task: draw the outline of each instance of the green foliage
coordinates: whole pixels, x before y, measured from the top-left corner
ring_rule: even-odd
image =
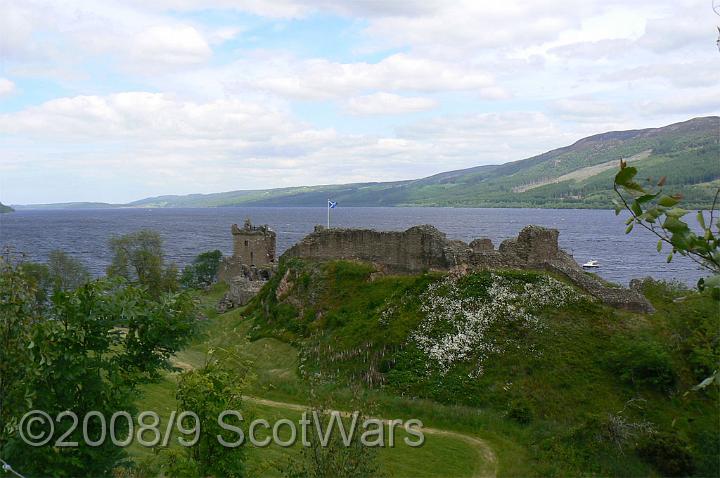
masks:
[[[37,263],[27,262],[19,265],[18,270],[20,271],[34,291],[35,297],[35,305],[42,308],[46,303],[52,291],[54,282],[47,265]]]
[[[687,443],[675,434],[665,433],[659,433],[651,435],[640,444],[637,449],[637,454],[656,468],[663,476],[674,477],[680,477],[689,476],[693,474],[695,470],[694,460]]]
[[[477,430],[516,441],[528,454],[536,474],[559,476],[590,474],[606,476],[645,476],[654,472],[634,451],[637,442],[654,430],[676,432],[687,438],[699,474],[712,477],[720,473],[717,457],[718,389],[713,386],[691,395],[667,394],[668,390],[688,391],[718,359],[717,305],[707,294],[649,280],[642,287],[658,312],[648,318],[585,301],[537,312],[541,326],[536,331],[519,328],[509,321],[489,331],[491,340],[505,340],[505,348],[486,361],[481,376],[471,374],[475,366],[472,355],[447,370],[433,370],[409,337],[423,318],[420,299],[429,286],[442,279],[442,275],[402,276],[374,275],[371,265],[352,262],[311,263],[296,260],[281,264],[281,270],[252,302],[247,312],[255,319],[250,334],[253,338],[275,336],[296,344],[300,350],[300,374],[305,377],[319,377],[325,387],[341,390],[349,384],[366,384],[380,393],[408,398],[415,402],[455,405],[454,411],[467,410],[469,416],[487,419]],[[471,273],[457,280],[457,294],[467,298],[484,297],[491,282],[487,273]],[[497,271],[501,275],[531,288],[546,275],[524,271]],[[642,403],[642,407],[627,407],[627,403]]]
[[[197,470],[197,477],[211,476],[238,477],[244,476],[244,460],[245,452],[243,447],[232,448],[221,445],[216,436],[223,436],[228,443],[236,442],[239,436],[221,428],[218,424],[218,418],[223,411],[230,410],[241,411],[244,377],[213,360],[200,369],[185,372],[180,376],[177,392],[178,407],[180,412],[187,410],[195,412],[200,420],[200,436],[197,444],[185,449],[189,463],[195,464],[191,469]],[[236,418],[229,416],[223,421],[234,426],[241,426]],[[169,469],[171,476],[182,476],[178,469]],[[184,467],[188,466],[186,462],[180,461]]]
[[[527,400],[521,399],[516,399],[509,404],[507,411],[507,417],[512,420],[520,424],[525,425],[529,424],[532,420],[533,416],[531,406]]]
[[[165,265],[161,237],[157,232],[149,230],[141,230],[127,235],[111,238],[109,244],[113,253],[113,258],[107,272],[109,277],[121,277],[129,281],[135,281],[146,287],[151,294],[158,296],[164,292],[175,291],[178,287],[177,278],[178,272],[175,265]]]
[[[200,254],[192,261],[194,262],[184,268],[180,279],[180,283],[184,288],[196,289],[206,287],[210,285],[216,280],[222,256],[221,250],[212,250]]]
[[[54,290],[69,291],[74,290],[86,283],[91,279],[90,273],[81,261],[78,260],[61,250],[56,249],[50,252],[47,263],[49,274],[53,283]]]
[[[327,442],[323,443],[323,439],[319,433],[313,415],[317,416],[320,430],[327,430],[332,420],[331,413],[327,411],[327,407],[315,406],[308,411],[311,423],[307,428],[307,440],[309,447],[303,446],[300,459],[287,463],[283,466],[282,473],[285,478],[379,478],[383,476],[378,459],[378,449],[363,445],[360,439],[361,433],[357,430],[350,440],[349,444],[344,442],[338,427],[334,426]],[[358,430],[366,418],[362,414],[358,414],[356,420]],[[351,425],[347,422],[344,429],[349,430]]]
[[[85,266],[78,260],[60,250],[52,250],[49,255],[48,261],[44,264],[40,263],[26,262],[20,264],[19,268],[31,284],[35,291],[37,305],[41,307],[45,305],[54,291],[71,291],[88,282],[92,278]]]
[[[608,354],[608,362],[611,368],[624,382],[641,387],[649,387],[658,391],[669,392],[675,385],[677,381],[670,355],[658,343],[633,337],[616,339],[612,345],[613,350]]]
[[[44,313],[44,318],[29,322],[22,317],[33,299],[17,293],[31,289],[21,284],[13,271],[5,271],[0,282],[0,293],[12,299],[13,313],[3,317],[3,326],[11,328],[19,339],[10,351],[16,358],[12,368],[23,374],[23,380],[11,382],[7,397],[24,397],[23,404],[16,403],[4,413],[12,422],[31,409],[45,410],[52,418],[62,411],[71,410],[82,418],[90,411],[99,411],[109,418],[115,411],[132,410],[138,386],[159,378],[161,370],[170,368],[168,358],[192,337],[196,324],[194,303],[187,294],[166,294],[156,299],[143,288],[117,281],[103,280],[88,283],[73,291],[55,291]],[[12,428],[2,430],[3,457],[26,475],[55,476],[107,476],[125,452],[108,440],[96,447],[89,446],[82,438],[81,426],[66,439],[79,442],[79,446],[70,448],[32,447],[24,443]],[[89,435],[96,438],[100,433],[100,422],[89,421]],[[70,428],[71,420],[63,420],[56,424],[56,436]],[[122,438],[122,426],[118,425],[118,436]]]
[[[671,247],[668,262],[672,260],[673,255],[677,253],[689,257],[714,275],[720,275],[720,218],[715,218],[715,209],[720,188],[718,188],[709,213],[699,210],[695,216],[700,233],[696,233],[682,218],[691,212],[679,206],[683,197],[679,194],[668,195],[664,193],[663,187],[666,181],[665,177],[661,178],[656,185],[649,178],[644,186],[635,179],[639,171],[634,167],[630,167],[621,161],[621,168],[615,177],[614,188],[619,198],[616,202],[616,213],[618,214],[624,209],[630,212],[630,216],[626,222],[627,226],[626,233],[630,233],[636,223],[658,236],[658,251],[661,251],[663,242]]]
[[[21,269],[5,262],[0,257],[0,456],[6,444],[8,436],[13,432],[19,418],[17,411],[25,406],[26,392],[24,386],[30,354],[27,346],[30,342],[31,326],[37,321],[36,292],[31,281]]]
[[[683,197],[679,194],[667,195],[663,189],[667,179],[664,175],[657,183],[648,178],[645,185],[641,185],[636,179],[638,171],[621,160],[620,169],[615,178],[613,187],[619,199],[615,204],[616,215],[625,209],[631,214],[626,223],[626,235],[632,231],[634,225],[638,224],[658,237],[657,251],[661,252],[664,244],[670,245],[671,250],[667,257],[668,264],[676,253],[689,258],[712,275],[707,278],[701,278],[698,282],[698,289],[705,291],[716,301],[720,302],[720,215],[716,216],[720,187],[716,189],[709,213],[699,210],[696,215],[697,226],[694,230],[683,218],[691,212],[679,206]],[[701,389],[713,384],[720,385],[720,362],[716,362],[713,373],[695,387]]]

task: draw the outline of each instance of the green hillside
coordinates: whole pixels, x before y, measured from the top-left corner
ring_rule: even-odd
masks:
[[[13,208],[0,203],[0,213],[6,213],[13,212],[14,210]]]
[[[189,195],[185,196],[164,196],[140,200],[129,205],[139,207],[209,207],[242,205],[255,206],[319,206],[330,196],[344,206],[411,206],[518,207],[555,207],[608,208],[612,197],[612,180],[621,157],[633,163],[644,177],[668,176],[668,187],[684,193],[688,206],[706,207],[711,203],[715,188],[720,187],[720,170],[718,166],[720,129],[720,116],[694,119],[660,128],[605,133],[585,138],[571,145],[520,161],[448,172],[417,180],[382,183],[365,183]]]
[[[711,373],[718,360],[717,305],[708,296],[662,284],[646,282],[643,289],[658,311],[650,317],[606,308],[565,283],[541,273],[513,271],[478,272],[459,277],[430,274],[411,276],[376,276],[372,265],[339,261],[319,264],[295,260],[282,264],[279,272],[252,302],[246,312],[249,317],[235,322],[233,332],[243,324],[252,343],[271,340],[292,345],[299,355],[297,371],[278,380],[261,373],[264,394],[290,401],[304,395],[302,384],[312,377],[322,383],[326,391],[342,398],[352,386],[363,386],[383,415],[420,416],[433,426],[470,434],[488,441],[496,455],[499,476],[718,476],[720,448],[717,432],[719,390],[691,391],[692,386]]]

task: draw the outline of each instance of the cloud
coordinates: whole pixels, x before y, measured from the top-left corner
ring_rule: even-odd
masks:
[[[353,63],[341,63],[319,58],[299,61],[293,58],[252,59],[239,62],[225,72],[234,78],[234,87],[249,88],[296,99],[323,99],[340,98],[373,90],[429,92],[450,91],[476,91],[480,94],[486,93],[491,96],[498,96],[500,90],[494,82],[492,75],[476,67],[415,57],[404,53],[399,53],[387,57],[376,63],[357,62]]]
[[[679,62],[654,63],[607,73],[603,78],[609,81],[640,81],[661,80],[673,86],[687,88],[717,85],[720,79],[716,65],[703,61],[681,61]]]
[[[217,44],[232,36],[234,30],[227,27],[197,29],[194,25],[179,21],[171,15],[166,15],[147,9],[134,8],[123,1],[101,2],[82,0],[24,2],[13,0],[6,0],[3,4],[3,14],[0,18],[0,57],[25,63],[42,62],[45,69],[79,68],[108,60],[119,70],[154,73],[165,67],[175,68],[180,65],[195,65],[208,59],[212,53],[208,38]]]
[[[236,99],[222,100],[200,103],[176,98],[171,95],[147,92],[125,92],[102,96],[82,96],[58,98],[18,112],[0,114],[0,130],[11,134],[50,137],[55,141],[70,142],[89,140],[104,142],[121,139],[157,143],[172,139],[178,147],[193,144],[200,146],[216,140],[229,140],[238,148],[272,139],[276,135],[284,141],[289,141],[303,131],[305,135],[296,139],[308,140],[308,134],[312,129],[303,130],[301,124],[291,119],[287,112],[262,105]]]
[[[633,42],[627,39],[607,39],[603,40],[572,43],[548,49],[548,53],[569,59],[596,60],[615,57],[629,53],[628,49],[632,46]]]
[[[130,50],[130,55],[132,59],[145,64],[153,64],[162,63],[172,65],[184,65],[202,63],[211,56],[212,52],[208,44],[201,34],[193,26],[183,25],[160,25],[147,28],[134,36]]]
[[[410,113],[431,109],[435,107],[437,102],[431,98],[421,97],[407,97],[394,94],[380,92],[378,93],[351,98],[346,104],[346,108],[351,114],[358,115],[386,115]]]
[[[11,81],[8,79],[0,77],[0,97],[11,94],[15,89],[15,84]]]
[[[552,108],[563,116],[563,118],[575,121],[607,121],[615,117],[620,116],[620,112],[616,106],[608,101],[600,101],[589,98],[575,97],[573,98],[563,98],[552,103]]]
[[[715,20],[704,0],[679,0],[672,2],[605,0],[551,0],[498,2],[426,0],[373,1],[291,0],[208,0],[201,5],[191,0],[66,0],[62,2],[5,0],[0,18],[1,95],[11,93],[13,100],[0,103],[0,127],[3,144],[3,188],[23,197],[51,193],[23,186],[41,177],[58,186],[56,201],[74,199],[79,187],[69,187],[71,176],[104,185],[94,192],[116,191],[118,201],[155,194],[417,177],[446,170],[524,158],[602,131],[656,126],[718,111]]]
[[[710,9],[708,5],[704,8],[695,8],[683,10],[677,14],[648,21],[644,35],[637,41],[640,45],[661,54],[666,54],[671,51],[696,45],[703,42],[707,42],[708,47],[712,47],[712,40],[716,38],[717,30],[713,30],[713,21],[708,22],[710,15]]]
[[[562,135],[546,116],[533,112],[449,117],[416,123],[387,135],[339,133],[332,129],[319,129],[296,119],[288,111],[261,104],[232,99],[203,102],[188,101],[170,95],[145,92],[128,92],[101,96],[83,96],[60,98],[20,111],[0,115],[0,129],[3,133],[5,167],[36,171],[36,175],[60,174],[87,178],[106,185],[107,192],[96,200],[128,200],[137,198],[112,189],[119,181],[133,184],[150,194],[197,192],[355,181],[392,180],[426,176],[448,169],[522,158],[549,144],[563,143]],[[68,199],[91,199],[69,191],[62,196]],[[27,192],[16,191],[9,185],[16,196],[27,197]]]
[[[648,100],[640,102],[639,107],[648,113],[656,115],[673,114],[685,114],[700,115],[702,114],[715,115],[720,111],[720,92],[715,87],[693,93],[680,96],[672,96],[661,99]]]
[[[443,0],[400,0],[388,1],[366,0],[343,1],[325,0],[208,0],[203,2],[203,9],[215,9],[245,12],[264,17],[279,19],[300,19],[318,13],[332,13],[352,17],[360,16],[368,18],[390,16],[413,16],[432,13],[440,9],[443,5]],[[193,11],[197,9],[197,2],[190,0],[155,0],[149,7],[160,10]],[[129,2],[140,7],[146,5],[139,0],[132,0]]]

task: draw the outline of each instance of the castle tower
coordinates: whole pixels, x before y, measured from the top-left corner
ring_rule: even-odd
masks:
[[[267,225],[257,226],[253,226],[250,219],[246,219],[243,228],[239,228],[237,224],[233,224],[231,230],[233,237],[233,258],[240,263],[250,266],[261,266],[274,263],[276,252],[276,233],[270,229]]]

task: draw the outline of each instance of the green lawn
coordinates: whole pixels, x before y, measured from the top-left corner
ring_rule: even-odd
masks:
[[[235,310],[221,315],[213,314],[210,309],[223,289],[217,288],[201,298],[209,319],[203,324],[200,339],[176,355],[175,365],[185,369],[201,367],[206,361],[210,350],[225,354],[237,367],[248,367],[253,377],[246,393],[250,396],[298,404],[307,404],[308,387],[297,375],[298,351],[290,345],[270,337],[250,342],[248,335],[253,322],[244,317],[241,310]],[[404,443],[405,432],[398,428],[394,447],[380,450],[379,458],[383,469],[391,477],[411,476],[418,477],[472,476],[492,469],[492,464],[485,463],[477,448],[460,438],[435,434],[426,434],[424,446],[413,448]],[[371,399],[380,406],[372,414],[384,418],[420,418],[426,426],[442,428],[456,421],[457,413],[453,408],[424,401],[399,400],[395,397],[374,393]],[[279,476],[283,465],[300,454],[300,445],[284,448],[273,444],[265,448],[248,447],[248,476]],[[169,373],[158,383],[145,386],[141,397],[137,402],[138,410],[157,410],[165,423],[175,406],[176,373]],[[299,421],[300,411],[273,407],[245,401],[243,415],[249,420],[254,417],[272,421],[283,418]],[[138,459],[152,454],[152,450],[133,443],[129,450],[132,457]],[[339,394],[336,405],[339,409],[350,403],[352,397]],[[462,432],[469,433],[467,427],[453,427]]]

